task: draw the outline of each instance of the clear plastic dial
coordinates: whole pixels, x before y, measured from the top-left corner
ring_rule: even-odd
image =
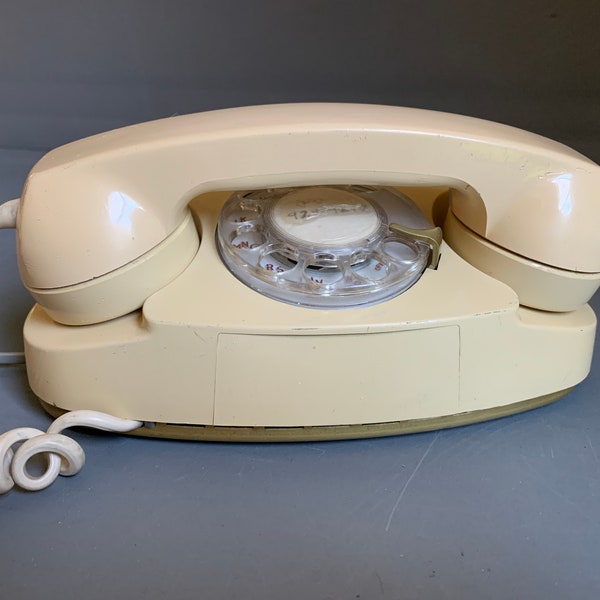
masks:
[[[427,244],[388,229],[392,222],[416,229],[427,229],[431,225],[411,199],[393,189],[362,186],[319,186],[252,191],[234,193],[223,206],[217,228],[217,244],[223,261],[234,275],[248,286],[269,297],[296,305],[314,308],[344,308],[374,304],[394,297],[411,287],[420,277],[427,265],[430,250]]]

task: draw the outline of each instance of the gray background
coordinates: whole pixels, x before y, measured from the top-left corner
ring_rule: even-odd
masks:
[[[0,499],[0,597],[47,597],[298,598],[566,598],[597,598],[600,593],[599,557],[600,443],[600,365],[596,360],[590,377],[568,398],[552,406],[504,420],[441,432],[378,440],[292,445],[195,444],[78,433],[90,462],[77,478],[59,481],[40,495],[13,491]],[[500,121],[556,138],[600,162],[600,5],[596,1],[448,2],[249,2],[117,1],[0,2],[0,201],[19,196],[27,171],[44,152],[65,142],[114,127],[155,118],[227,106],[290,101],[345,101],[383,103],[437,109]],[[20,328],[31,301],[21,287],[15,265],[14,231],[0,231],[0,353],[22,350]],[[0,367],[0,431],[17,425],[46,426],[49,422],[28,390],[23,366]]]

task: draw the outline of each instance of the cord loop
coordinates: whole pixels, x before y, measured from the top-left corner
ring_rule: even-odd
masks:
[[[6,493],[16,485],[26,490],[35,491],[43,489],[52,484],[59,475],[72,476],[79,472],[85,463],[85,453],[76,441],[60,433],[64,429],[76,426],[90,427],[106,431],[125,432],[141,427],[143,422],[125,419],[95,411],[82,410],[69,412],[55,420],[46,432],[33,428],[17,428],[0,436],[0,494]],[[42,475],[34,477],[27,471],[27,461],[39,454],[45,454],[47,461],[46,469]],[[15,451],[11,446],[21,444]]]

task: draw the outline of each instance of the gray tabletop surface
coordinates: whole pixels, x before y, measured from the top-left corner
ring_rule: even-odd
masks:
[[[225,444],[149,440],[80,430],[72,434],[85,448],[88,463],[77,477],[58,479],[51,488],[37,494],[13,490],[0,498],[0,598],[289,598],[580,598],[600,597],[600,403],[600,358],[595,359],[590,376],[563,400],[540,409],[496,421],[436,432],[373,440],[285,444]],[[15,265],[14,231],[0,231],[0,353],[21,351],[20,329],[31,301],[20,285]],[[0,431],[19,426],[47,427],[50,421],[29,389],[24,365],[0,366]],[[37,154],[13,152],[0,158],[3,199],[18,195],[22,180]],[[592,304],[600,310],[599,297]]]

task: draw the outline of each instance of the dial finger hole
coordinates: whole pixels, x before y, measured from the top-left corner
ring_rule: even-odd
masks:
[[[253,199],[241,198],[238,202],[234,202],[231,206],[226,207],[225,214],[226,220],[230,223],[238,224],[243,223],[252,222],[262,218],[262,206],[260,202]]]
[[[325,267],[310,266],[305,269],[304,274],[305,278],[311,283],[311,285],[317,288],[321,288],[324,290],[342,280],[344,276],[340,268],[331,266]]]
[[[366,260],[352,265],[351,268],[354,274],[364,279],[372,281],[378,281],[385,278],[389,272],[388,265],[383,261],[376,257],[370,257]]]
[[[251,230],[249,231],[241,231],[234,235],[230,245],[239,250],[253,250],[263,245],[266,241],[265,237],[262,233]]]
[[[383,248],[384,252],[395,261],[399,261],[405,263],[414,263],[418,257],[418,253],[415,248],[403,242],[395,240],[385,241]]]
[[[259,266],[267,273],[271,275],[279,275],[287,272],[293,269],[296,265],[296,263],[277,253],[273,252],[263,255],[259,260]]]

